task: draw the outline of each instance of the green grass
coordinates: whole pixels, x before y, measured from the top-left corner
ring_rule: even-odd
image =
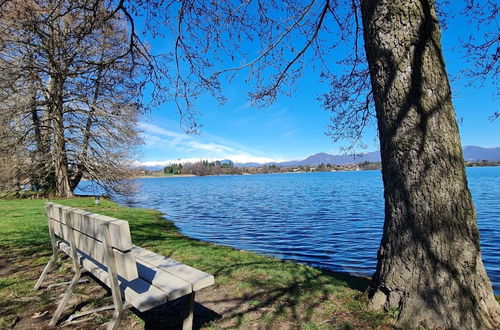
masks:
[[[105,199],[100,205],[95,205],[93,199],[85,198],[64,199],[50,201],[79,208],[129,221],[133,243],[215,275],[216,285],[208,289],[212,308],[216,310],[219,304],[232,304],[228,311],[222,314],[220,318],[207,322],[205,326],[211,329],[226,327],[246,328],[251,326],[261,328],[297,327],[306,329],[375,327],[390,321],[386,314],[367,311],[364,291],[369,283],[367,279],[321,270],[306,266],[190,239],[180,234],[173,223],[164,219],[162,214],[153,210],[123,208]],[[26,307],[25,302],[34,303],[42,311],[50,301],[43,291],[32,292],[31,289],[39,273],[50,255],[49,238],[44,210],[44,199],[0,199],[0,252],[0,258],[13,261],[8,266],[12,271],[0,279],[0,328],[9,327],[14,321],[12,315],[22,314]],[[39,270],[24,276],[15,270],[35,268]],[[67,264],[58,272],[72,274]]]

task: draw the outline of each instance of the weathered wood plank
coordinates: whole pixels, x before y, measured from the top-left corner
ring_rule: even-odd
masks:
[[[193,292],[214,284],[215,283],[213,275],[208,274],[204,272],[171,259],[165,257],[137,246],[133,246],[132,250],[135,254],[136,260],[145,264],[149,264],[151,266],[155,266],[187,282],[191,283]]]
[[[75,246],[86,254],[100,263],[105,264],[105,252],[103,243],[79,232],[74,230]],[[136,279],[138,276],[135,257],[134,253],[130,249],[127,253],[113,248],[113,253],[115,258],[118,275],[129,281]],[[51,219],[50,223],[55,234],[56,235],[62,238],[66,241],[69,241],[68,231],[68,227],[60,222]]]
[[[45,204],[49,206],[49,216],[53,219],[64,224],[64,211],[68,211],[71,212],[72,225],[74,229],[84,234],[103,242],[101,227],[102,223],[109,223],[111,239],[111,245],[115,248],[122,251],[126,251],[132,248],[133,244],[132,243],[128,221],[126,221],[81,210],[53,203],[48,202]]]
[[[139,276],[146,281],[151,283],[157,287],[165,292],[167,296],[167,300],[173,300],[181,297],[192,292],[192,285],[188,282],[173,275],[165,271],[160,268],[150,265],[141,261],[142,260],[137,260],[137,265]]]
[[[132,281],[128,281],[119,277],[119,283],[120,289],[123,293],[126,301],[142,312],[148,310],[164,303],[167,301],[167,297],[166,293],[155,286],[139,277]],[[105,266],[96,262],[80,252],[78,254],[78,262],[83,268],[91,273],[109,287],[110,286],[109,275]],[[67,242],[61,241],[59,244],[59,248],[70,256],[71,250]]]

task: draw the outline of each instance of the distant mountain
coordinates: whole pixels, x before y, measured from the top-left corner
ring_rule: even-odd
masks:
[[[284,167],[307,166],[317,166],[321,164],[332,164],[338,165],[355,164],[367,161],[370,162],[380,162],[380,153],[376,151],[372,152],[355,155],[333,155],[325,153],[318,153],[310,156],[302,160],[279,162],[274,162],[262,164],[263,163],[235,163],[235,166],[242,167],[254,167],[276,165]]]
[[[354,155],[334,155],[323,153],[319,153],[308,157],[299,163],[301,165],[305,165],[314,166],[322,164],[334,164],[338,165],[355,164],[367,161],[370,162],[380,162],[380,152],[376,151],[372,152]]]
[[[163,165],[158,164],[156,165],[138,165],[135,167],[141,170],[154,171],[156,171],[163,170],[165,166]]]
[[[318,153],[310,156],[302,160],[290,161],[276,163],[276,162],[261,164],[263,163],[235,163],[235,166],[244,167],[257,167],[267,165],[276,165],[285,167],[306,166],[317,166],[321,164],[343,165],[350,164],[358,164],[366,161],[371,162],[380,162],[381,160],[379,151],[375,151],[354,155],[333,155],[325,153]],[[478,161],[482,160],[495,161],[500,161],[500,147],[486,148],[475,146],[467,146],[463,148],[464,158],[467,161]]]
[[[325,153],[318,153],[310,156],[302,160],[297,160],[281,162],[259,163],[254,162],[250,163],[234,163],[234,166],[239,167],[260,167],[266,165],[275,165],[285,167],[312,166],[317,166],[321,164],[343,165],[350,164],[358,164],[366,161],[371,162],[380,162],[381,160],[379,151],[375,151],[354,155],[333,155]],[[465,161],[479,161],[483,160],[492,161],[500,161],[500,147],[486,148],[475,146],[467,146],[462,148]],[[158,165],[140,166],[144,169],[151,170],[158,170],[163,169],[164,165]],[[221,161],[222,164],[229,164],[233,162],[229,158]]]
[[[483,160],[494,161],[500,161],[500,147],[489,148],[485,148],[476,146],[467,146],[463,148],[463,152],[465,161],[479,161]]]
[[[234,166],[237,167],[259,167],[264,165],[266,164],[261,163],[250,162],[246,163],[234,163]]]

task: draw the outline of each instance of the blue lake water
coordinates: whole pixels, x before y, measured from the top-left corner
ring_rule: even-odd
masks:
[[[375,269],[377,250],[381,239],[384,213],[383,189],[380,171],[359,171],[355,172],[292,173],[284,174],[139,179],[141,193],[131,198],[114,198],[118,203],[134,207],[152,208],[164,212],[167,218],[174,221],[184,234],[197,239],[309,264],[327,269],[361,275],[372,275]],[[484,262],[496,293],[500,294],[500,176],[500,167],[467,168],[469,184],[476,206]]]

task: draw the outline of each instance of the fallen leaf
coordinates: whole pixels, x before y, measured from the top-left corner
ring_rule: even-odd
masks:
[[[48,311],[43,311],[45,312],[39,312],[35,313],[32,317],[31,315],[31,318],[34,319],[42,317],[48,313]]]

